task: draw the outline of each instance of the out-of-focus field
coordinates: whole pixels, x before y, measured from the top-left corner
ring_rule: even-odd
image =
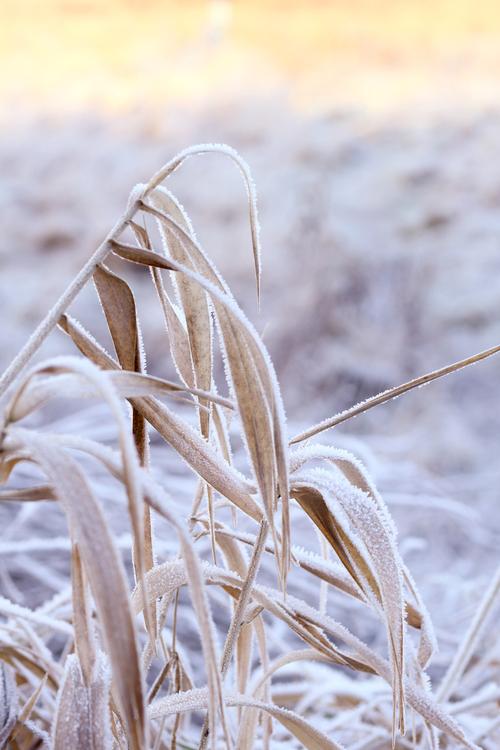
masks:
[[[496,2],[443,1],[267,2],[203,3],[3,0],[0,27],[0,198],[2,229],[0,236],[0,369],[6,366],[22,342],[121,213],[132,185],[147,178],[179,149],[195,142],[226,142],[238,149],[253,171],[260,200],[264,269],[262,311],[256,310],[245,194],[236,169],[213,154],[189,162],[172,179],[172,187],[191,215],[200,238],[265,338],[281,382],[292,431],[401,381],[500,342],[500,5]],[[494,567],[499,528],[500,361],[493,359],[361,417],[342,432],[345,443],[369,462],[386,494],[402,536],[405,556],[423,588],[439,628],[457,627],[443,648],[453,649]],[[160,315],[142,277],[133,279],[144,312],[142,322],[153,374],[172,375]],[[103,328],[97,302],[88,292],[75,307],[85,326],[98,334]],[[69,345],[55,335],[42,352],[70,351]],[[464,586],[451,592],[447,576],[434,570],[453,571]]]

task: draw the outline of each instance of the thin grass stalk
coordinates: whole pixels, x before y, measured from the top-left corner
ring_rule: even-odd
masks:
[[[268,523],[264,520],[262,520],[259,531],[248,568],[248,572],[236,605],[224,645],[220,667],[222,679],[226,676],[231,660],[239,631],[242,625],[246,608],[250,599],[255,580],[259,567],[269,529]],[[205,719],[199,745],[199,750],[205,750],[208,739],[209,732],[207,719]]]
[[[437,700],[443,702],[448,700],[465,670],[477,644],[487,620],[496,604],[500,591],[500,565],[496,571],[480,602],[473,618],[447,671],[436,693]]]
[[[421,387],[433,381],[495,355],[500,352],[500,344],[441,368],[430,372],[397,386],[384,391],[337,414],[307,429],[290,440],[290,446],[307,440],[323,431],[330,429],[363,413],[376,406],[386,403],[415,388]]]

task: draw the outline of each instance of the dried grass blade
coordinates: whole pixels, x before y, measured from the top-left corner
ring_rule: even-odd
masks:
[[[150,266],[150,271],[162,311],[167,332],[172,360],[181,379],[186,385],[192,388],[195,386],[191,355],[187,331],[178,307],[171,301],[164,284],[160,269],[154,266]],[[150,251],[151,245],[147,231],[134,222],[129,222],[141,247]]]
[[[24,705],[19,715],[19,721],[28,721],[39,698],[48,682],[47,675],[45,675]]]
[[[327,615],[323,615],[313,608],[290,595],[287,599],[287,607],[302,619],[309,622],[349,646],[356,658],[360,660],[375,673],[379,675],[390,684],[392,680],[392,673],[389,664],[346,628]],[[405,681],[406,698],[409,705],[417,711],[425,720],[469,750],[479,750],[476,744],[467,737],[461,727],[435,701],[429,694],[407,677]]]
[[[312,626],[305,621],[297,617],[293,609],[286,604],[278,591],[258,586],[254,586],[251,594],[257,604],[288,625],[292,631],[320,653],[326,655],[331,662],[351,667],[356,670],[373,672],[372,668],[367,664],[340,651],[326,638],[318,628]],[[148,575],[147,579],[148,593],[149,597],[158,597],[166,594],[170,596],[179,588],[187,583],[187,575],[183,561],[175,561],[156,566]],[[238,590],[242,589],[243,581],[239,576],[215,566],[204,565],[202,571],[206,583],[221,586],[236,599]],[[132,597],[132,605],[135,612],[139,612],[143,606],[141,589],[136,588]]]
[[[292,493],[337,553],[357,585],[361,587],[368,600],[375,596],[382,610],[383,618],[386,624],[393,675],[394,711],[399,707],[399,730],[404,734],[404,671],[405,667],[404,646],[405,642],[402,575],[400,562],[394,540],[392,527],[372,495],[352,484],[341,475],[336,477],[320,470],[310,471],[310,485],[292,485]],[[395,730],[395,713],[393,719],[393,733]],[[351,527],[356,536],[351,533]]]
[[[18,711],[18,700],[15,677],[13,669],[5,663],[0,663],[0,747],[4,747],[7,743],[12,732],[16,724]]]
[[[194,378],[194,384],[198,389],[208,391],[212,389],[212,323],[208,301],[205,290],[192,279],[184,275],[175,275],[173,279],[179,296],[179,301],[185,317],[188,340]],[[172,216],[187,233],[192,235],[192,229],[185,213],[182,208],[168,191],[155,191],[151,197],[161,210]],[[162,232],[165,248],[173,259],[194,271],[197,265],[190,255],[188,247],[171,234],[167,236],[160,223],[160,231]],[[203,436],[208,439],[209,435],[210,415],[205,410],[200,410],[200,429]]]
[[[18,390],[7,411],[7,422],[19,421],[43,406],[48,400],[59,397],[72,398],[83,398],[98,397],[102,395],[100,391],[79,375],[66,373],[52,364],[37,370],[37,377]],[[118,395],[124,398],[147,396],[161,397],[167,396],[179,399],[180,394],[195,395],[233,411],[234,405],[231,400],[212,392],[207,392],[185,386],[183,384],[144,374],[117,369],[107,371],[105,377],[110,381]],[[41,372],[48,373],[49,377],[38,377]],[[111,360],[108,365],[118,367]],[[191,402],[186,397],[185,402]]]
[[[11,405],[11,412],[15,411],[15,407],[18,400],[18,393],[23,393],[27,382],[39,373],[52,371],[79,375],[103,396],[109,406],[118,426],[118,433],[126,478],[125,485],[134,540],[134,549],[137,553],[136,560],[140,579],[144,580],[146,569],[146,547],[143,523],[143,515],[144,504],[136,477],[136,471],[138,464],[137,448],[132,437],[128,433],[121,405],[116,393],[107,380],[104,374],[90,362],[73,357],[59,357],[41,364],[29,373],[19,392],[14,395]],[[148,605],[145,615],[149,633],[155,643],[156,621]]]
[[[144,368],[141,337],[134,296],[129,286],[125,281],[101,264],[96,268],[93,278],[113,341],[120,365],[125,371],[142,372]],[[135,503],[131,500],[130,511],[134,536],[134,563],[137,575],[143,582],[146,572],[154,566],[154,554],[150,511],[148,507],[136,508]],[[148,459],[148,436],[144,418],[137,410],[133,409],[132,418],[132,430],[140,464],[147,465]],[[156,643],[157,631],[156,620],[157,616],[155,603],[145,611],[147,627],[152,643]]]
[[[140,336],[137,323],[137,316],[135,300],[129,285],[121,278],[101,264],[96,268],[93,278],[106,319],[120,364],[124,370],[141,371],[139,340]]]
[[[143,684],[134,624],[130,608],[128,588],[122,563],[101,510],[78,464],[55,442],[18,427],[9,432],[13,438],[29,449],[35,459],[49,479],[59,500],[67,514],[78,545],[96,604],[97,613],[103,628],[107,651],[110,657],[116,690],[132,749],[140,750],[144,747],[146,731],[143,696]]]
[[[391,680],[389,665],[349,632],[346,628],[289,595],[286,604],[281,601],[278,593],[265,590],[260,587],[254,587],[252,594],[256,601],[284,622],[307,643],[330,661],[350,666],[356,670],[375,672],[382,676],[387,682]],[[461,729],[443,712],[433,703],[431,698],[407,680],[406,685],[408,702],[426,719],[470,749],[475,746],[467,740]],[[167,566],[159,566],[152,571],[148,577],[148,585],[151,596],[159,596],[167,590],[172,591],[185,583],[186,579],[183,563],[172,563]],[[241,580],[233,574],[207,566],[205,574],[208,583],[212,582],[227,586],[241,587]],[[346,642],[354,651],[355,657],[339,651],[327,640],[321,637],[320,631],[314,629],[312,622]]]
[[[72,568],[72,591],[73,619],[75,635],[75,647],[78,657],[84,682],[87,689],[91,684],[96,658],[94,636],[85,575],[77,543],[73,543],[71,556]]]
[[[439,369],[418,377],[398,386],[389,389],[353,406],[338,414],[315,425],[296,436],[290,441],[291,445],[301,442],[352,418],[374,407],[396,398],[411,390],[425,385],[435,380],[483,360],[500,352],[500,344]]]
[[[242,477],[217,454],[196,431],[164,405],[152,397],[130,399],[133,405],[157,431],[179,454],[194,471],[218,491],[248,515],[258,521],[262,520],[262,511],[250,494]],[[117,367],[116,363],[102,349],[75,321],[66,316],[60,323],[61,327],[73,340],[79,349],[92,361],[104,368]]]
[[[485,592],[466,633],[437,691],[437,697],[439,701],[447,701],[452,694],[456,684],[465,670],[486,624],[487,620],[499,598],[500,592],[500,565]]]
[[[189,585],[194,609],[199,623],[202,646],[205,657],[207,675],[209,687],[208,694],[208,724],[212,739],[212,745],[215,749],[215,734],[217,711],[219,713],[226,746],[231,749],[232,743],[228,727],[222,691],[222,682],[218,669],[218,662],[215,629],[204,587],[200,562],[196,553],[190,536],[183,526],[173,516],[166,506],[165,499],[154,483],[150,482],[148,477],[144,477],[146,484],[146,497],[151,506],[167,520],[177,530],[181,546],[187,581]],[[149,572],[148,577],[152,575],[155,569]],[[143,588],[143,593],[149,589]]]
[[[150,398],[132,400],[136,407],[157,431],[201,477],[222,495],[233,503],[245,513],[255,520],[260,521],[262,517],[262,511],[260,507],[248,491],[246,483],[233,467],[229,466],[202,437],[183,420],[175,414],[163,404]]]
[[[51,501],[55,499],[52,487],[49,485],[39,485],[39,486],[15,489],[0,489],[0,502],[5,501],[25,502],[40,501]]]
[[[185,384],[191,388],[195,387],[191,356],[189,346],[188,335],[178,309],[170,299],[165,289],[159,269],[154,267],[150,268],[163,315],[168,336],[170,350],[173,362],[180,377]]]
[[[289,493],[288,466],[288,453],[284,436],[284,411],[276,378],[270,359],[255,331],[243,315],[232,298],[222,290],[217,275],[207,263],[200,249],[196,258],[200,260],[196,272],[171,258],[165,259],[160,254],[119,243],[113,243],[114,253],[132,262],[154,264],[164,268],[173,269],[195,281],[209,293],[217,316],[225,348],[229,384],[234,389],[243,426],[246,442],[272,533],[275,537],[273,514],[277,505],[277,492],[281,494],[283,519],[282,526],[282,548],[280,562],[280,570],[283,588],[290,562],[289,557],[290,534],[288,500]],[[161,222],[166,222],[175,235],[194,246],[193,240],[166,215],[158,211],[153,212]],[[145,209],[154,210],[145,205]]]
[[[0,614],[7,617],[12,617],[21,620],[32,622],[41,627],[43,627],[71,636],[73,635],[73,628],[69,623],[46,614],[15,603],[5,598],[0,596]]]
[[[200,144],[188,148],[178,154],[158,171],[146,185],[143,194],[144,199],[159,187],[187,158],[197,155],[209,153],[219,153],[228,157],[236,163],[243,177],[247,192],[253,254],[257,289],[257,298],[260,299],[261,272],[261,254],[259,236],[259,226],[255,186],[248,165],[236,151],[226,144]]]
[[[50,665],[43,660],[39,658],[39,654],[36,654],[26,647],[22,647],[18,645],[0,645],[0,659],[14,668],[18,672],[20,664],[25,669],[27,673],[32,675],[40,681],[47,675],[47,680],[51,690],[57,692],[59,684],[59,674],[54,674],[55,670],[51,669]]]
[[[141,483],[145,498],[152,508],[166,519],[177,532],[181,546],[182,558],[182,584],[189,583],[193,608],[199,625],[202,646],[209,683],[210,703],[209,709],[210,727],[214,727],[217,709],[219,710],[222,725],[228,738],[224,705],[222,701],[222,689],[218,664],[215,629],[204,588],[200,562],[194,548],[192,539],[183,522],[180,522],[170,510],[171,504],[165,494],[142,467],[137,468],[137,478]],[[126,481],[126,473],[117,453],[105,446],[83,438],[60,435],[50,435],[49,441],[60,450],[61,446],[67,446],[87,453],[102,462],[114,476],[122,482]],[[140,605],[137,612],[141,610],[144,603],[155,596],[147,596],[143,602],[142,591],[146,590],[151,594],[151,586],[143,590],[139,583],[135,593]],[[155,566],[148,574],[146,581],[156,578],[155,572],[159,566]],[[15,434],[28,432],[15,427]]]
[[[245,579],[242,586],[231,621],[224,645],[220,667],[222,679],[226,676],[237,640],[239,634],[244,621],[245,611],[250,600],[252,591],[255,581],[269,528],[266,521],[262,521]],[[199,746],[201,750],[206,747],[206,743],[208,738],[208,726],[205,722],[202,732],[201,740]]]
[[[227,707],[247,707],[256,708],[267,713],[277,720],[308,750],[343,750],[342,746],[322,733],[297,714],[293,712],[275,705],[258,701],[250,697],[243,696],[225,695],[224,700]],[[149,708],[151,719],[157,719],[166,716],[191,711],[201,710],[207,707],[207,690],[203,689],[194,689],[185,693],[180,693],[157,700]]]
[[[65,674],[57,699],[57,705],[52,734],[54,750],[110,750],[112,745],[109,721],[109,678],[102,654],[96,665],[91,683],[87,685],[83,677],[77,657],[70,654],[66,660]]]

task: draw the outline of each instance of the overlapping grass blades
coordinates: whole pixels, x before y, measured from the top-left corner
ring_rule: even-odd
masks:
[[[200,245],[184,209],[162,183],[190,156],[213,151],[227,155],[239,166],[247,189],[257,292],[260,296],[260,249],[255,192],[247,165],[228,147],[204,145],[181,152],[145,185],[134,187],[125,214],[53,308],[0,380],[0,394],[16,381],[4,407],[0,447],[1,501],[57,501],[67,516],[71,550],[71,586],[47,609],[30,610],[3,599],[1,608],[0,744],[23,750],[43,746],[74,749],[235,747],[244,750],[275,747],[276,736],[290,747],[333,750],[343,745],[325,726],[325,715],[304,715],[273,703],[272,681],[277,672],[300,662],[320,662],[390,687],[380,692],[379,740],[406,749],[404,708],[413,710],[413,738],[419,747],[436,747],[438,732],[446,737],[447,746],[477,748],[446,707],[436,703],[425,670],[433,654],[435,639],[430,618],[397,548],[396,533],[388,509],[362,465],[352,455],[325,445],[293,445],[406,391],[499,351],[497,347],[384,393],[302,433],[288,443],[282,399],[274,367],[262,341]],[[165,322],[170,353],[180,381],[174,382],[146,374],[136,301],[118,263],[148,268]],[[56,397],[101,399],[114,422],[118,451],[86,437],[19,425]],[[129,517],[135,580],[132,585],[102,505],[80,460],[81,454],[92,458],[123,487]],[[162,485],[172,488],[168,475],[156,482],[150,471],[149,434],[153,429],[186,463],[197,483],[194,504],[182,514]],[[330,588],[355,603],[360,617],[374,615],[385,627],[388,660],[331,616],[325,594]],[[67,311],[80,289],[93,279],[117,356],[111,356]],[[496,579],[441,687],[441,698],[448,701],[477,644],[477,635],[499,594]],[[195,687],[182,658],[176,613],[182,599],[198,629],[197,676],[204,682]],[[33,354],[56,326],[71,338],[81,355],[51,359],[22,374]],[[295,545],[294,521],[296,517],[309,518],[321,536],[323,556]],[[247,452],[248,477],[232,465],[227,416],[233,413]],[[179,543],[175,559],[160,559],[153,517],[162,517]],[[293,577],[300,572],[322,593],[318,608],[294,595]],[[357,737],[358,748],[369,746],[373,721],[352,722],[347,714],[345,728],[339,715],[335,725]],[[18,465],[35,464],[44,477],[40,483],[20,488],[15,480]],[[276,654],[275,628],[287,629],[303,648]],[[210,593],[216,590],[228,608],[227,629],[213,619]],[[218,394],[213,370],[216,355],[224,361],[228,395]],[[173,408],[176,398],[189,402],[197,411],[196,425]],[[266,560],[275,561],[275,587],[258,580]],[[54,632],[66,640],[61,651],[47,647]],[[224,513],[228,504],[241,525],[230,527]],[[201,719],[189,729],[183,717],[192,712]],[[207,561],[203,538],[211,538],[212,562]],[[156,220],[158,233],[147,231],[145,217]],[[369,698],[359,697],[359,707],[370,711]],[[332,690],[331,711],[341,710]],[[188,586],[187,606],[180,589]],[[170,606],[174,620],[166,624]]]

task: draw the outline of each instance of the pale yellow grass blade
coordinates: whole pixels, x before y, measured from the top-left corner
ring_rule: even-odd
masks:
[[[56,444],[27,430],[16,428],[9,434],[32,452],[33,457],[50,480],[57,496],[68,516],[70,527],[74,532],[94,598],[113,672],[114,683],[132,749],[141,750],[144,746],[146,731],[143,697],[143,681],[140,667],[135,628],[129,604],[129,594],[124,569],[101,509],[94,496],[82,471],[76,462]]]
[[[57,700],[57,705],[52,734],[54,750],[111,750],[112,745],[109,718],[109,675],[102,654],[97,664],[91,683],[87,685],[83,677],[78,660],[75,655],[69,655],[66,660],[65,674]]]
[[[52,360],[52,364],[37,369],[37,376],[25,384],[16,394],[8,409],[8,421],[19,421],[46,404],[51,399],[60,397],[67,398],[94,398],[102,396],[100,390],[78,375],[65,373],[63,369],[57,370],[57,360]],[[104,374],[119,396],[125,398],[146,396],[179,398],[182,394],[196,395],[231,410],[235,407],[232,401],[217,394],[189,388],[181,384],[140,373],[120,370],[110,370]],[[193,403],[186,398],[184,402]],[[46,374],[49,377],[37,377]]]
[[[421,387],[431,382],[496,354],[500,352],[500,345],[498,345],[439,369],[418,377],[398,386],[389,389],[353,406],[338,414],[315,425],[294,437],[289,444],[299,443],[352,418],[374,407],[390,401],[415,388]]]
[[[267,713],[277,720],[308,750],[343,750],[342,746],[316,729],[307,721],[294,712],[244,696],[224,695],[224,702],[229,707],[249,707],[256,708]],[[204,709],[207,704],[207,691],[203,689],[195,689],[186,693],[180,693],[160,699],[151,705],[149,709],[149,714],[152,719],[158,719],[162,717],[185,712]]]
[[[0,663],[0,747],[6,746],[10,736],[16,724],[18,713],[18,699],[14,672],[12,668],[4,663]]]

